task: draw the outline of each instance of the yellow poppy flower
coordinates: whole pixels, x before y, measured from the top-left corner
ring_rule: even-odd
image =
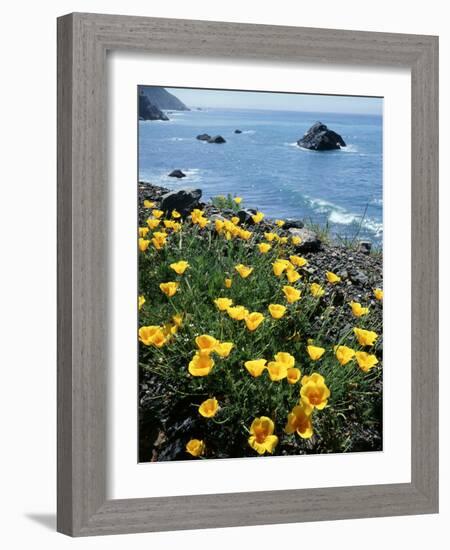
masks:
[[[219,233],[221,233],[223,231],[224,225],[224,221],[220,219],[216,219],[214,223],[215,225],[215,230]]]
[[[223,297],[222,298],[218,298],[214,300],[214,302],[217,307],[220,311],[225,311],[233,304],[233,300],[229,298]]]
[[[340,277],[334,273],[329,271],[326,272],[326,277],[329,283],[331,284],[335,284],[341,281],[341,277]]]
[[[231,219],[231,221],[234,225],[238,225],[240,221],[239,217],[235,216],[234,215]]]
[[[232,319],[240,321],[245,319],[245,318],[249,313],[248,309],[242,306],[232,306],[227,309],[228,314]]]
[[[199,227],[203,229],[209,222],[209,220],[207,218],[201,217],[199,219],[198,217],[197,225],[198,223]]]
[[[285,295],[286,299],[289,303],[293,303],[299,300],[301,295],[301,292],[297,289],[293,287],[286,285],[284,286],[283,286],[282,290]]]
[[[165,227],[165,228],[172,229],[173,229],[174,226],[176,222],[175,222],[172,220],[164,220],[163,223]]]
[[[248,439],[249,444],[260,456],[267,452],[272,454],[278,442],[278,437],[273,434],[275,427],[273,421],[268,417],[263,416],[254,419],[249,430],[251,435]]]
[[[274,233],[269,232],[265,232],[264,235],[265,239],[270,242],[271,242],[276,239],[277,235]]]
[[[172,316],[172,320],[177,327],[180,327],[182,324],[183,318],[183,314],[179,313]]]
[[[138,243],[139,249],[141,252],[145,252],[147,249],[150,243],[150,241],[143,238],[139,238]]]
[[[167,237],[167,234],[163,232],[155,232],[153,235],[152,242],[154,246],[157,250],[159,250],[165,246],[166,241]]]
[[[255,331],[264,320],[264,315],[258,312],[253,312],[251,313],[245,317],[245,321],[247,328],[251,331]]]
[[[231,288],[232,284],[232,279],[230,278],[225,278],[225,279],[224,283],[226,288]]]
[[[154,208],[156,204],[154,201],[146,200],[144,200],[144,207],[147,208]]]
[[[214,351],[218,343],[219,343],[217,339],[207,334],[203,334],[195,338],[195,342],[200,351],[207,353],[210,353]]]
[[[369,311],[369,307],[362,307],[360,303],[352,301],[349,304],[352,310],[353,315],[358,318],[362,316],[367,315]]]
[[[298,272],[293,269],[288,269],[286,272],[286,276],[290,284],[297,282],[301,277],[301,276]]]
[[[288,365],[284,363],[277,361],[273,361],[268,363],[267,367],[270,379],[273,381],[279,381],[287,377]]]
[[[138,298],[138,309],[140,310],[146,301],[144,296],[140,295]]]
[[[253,377],[257,377],[261,376],[266,367],[266,360],[264,359],[259,359],[255,360],[245,361],[244,365],[247,370]]]
[[[242,278],[246,278],[253,272],[253,268],[248,267],[242,264],[240,264],[236,266],[235,267],[236,270]]]
[[[177,291],[179,284],[178,282],[168,282],[166,283],[160,283],[159,288],[160,286],[160,290],[167,296],[170,297],[174,296]]]
[[[301,244],[302,240],[299,236],[292,236],[291,239],[291,243],[296,246]]]
[[[162,217],[164,213],[162,210],[155,209],[151,211],[153,212],[152,213],[153,217],[158,219]]]
[[[373,293],[376,299],[380,301],[384,300],[383,299],[383,290],[379,288],[375,288],[373,291]]]
[[[170,264],[170,268],[175,271],[178,275],[182,275],[190,266],[188,262],[183,260],[180,260],[180,261]]]
[[[305,258],[295,255],[291,255],[290,258],[291,263],[295,266],[298,267],[303,267],[308,264],[308,262]]]
[[[365,372],[367,372],[377,364],[379,363],[375,355],[369,354],[365,352],[359,351],[355,353],[355,355],[358,366]]]
[[[198,457],[204,454],[205,449],[205,445],[203,441],[201,440],[195,439],[191,439],[186,445],[186,451],[190,454],[195,457]]]
[[[355,355],[355,351],[352,349],[346,346],[340,345],[342,346],[335,346],[334,349],[335,355],[338,361],[341,365],[346,365]]]
[[[358,341],[361,346],[373,346],[379,335],[375,332],[355,327],[353,331]]]
[[[275,276],[280,277],[283,272],[288,269],[291,264],[288,260],[281,259],[277,259],[276,261],[272,263],[273,271],[275,275]]]
[[[282,227],[284,226],[285,222],[283,220],[279,219],[278,219],[276,220],[275,221],[276,225],[281,228]]]
[[[149,228],[143,227],[139,227],[139,237],[146,237],[149,231]]]
[[[232,342],[219,342],[214,350],[217,355],[224,358],[228,357],[234,345]]]
[[[286,352],[278,352],[275,356],[275,361],[283,364],[288,368],[292,368],[295,364],[295,359],[290,353]]]
[[[239,205],[242,201],[242,198],[240,197],[234,197],[234,199],[233,199],[235,203]]]
[[[301,437],[305,439],[309,439],[313,434],[313,429],[311,415],[309,411],[308,413],[308,408],[302,405],[296,405],[288,415],[287,423],[285,427],[285,431],[287,434],[291,434],[295,432]]]
[[[275,319],[279,319],[283,317],[286,312],[287,308],[285,306],[278,304],[270,304],[268,307],[271,316]]]
[[[241,239],[246,240],[250,239],[252,235],[252,232],[248,230],[240,229],[239,228],[239,232],[237,234]]]
[[[153,230],[160,225],[160,220],[159,219],[149,218],[147,220],[147,224],[150,229]]]
[[[287,369],[287,380],[289,384],[293,384],[297,383],[300,379],[301,375],[301,370],[295,367],[292,367]]]
[[[189,373],[193,376],[198,377],[207,376],[211,371],[214,366],[214,361],[210,355],[206,353],[200,353],[196,352],[194,356],[190,362],[188,367]]]
[[[330,396],[330,390],[326,385],[323,376],[317,373],[314,373],[309,376],[303,376],[301,381],[302,385],[300,392],[301,400],[305,407],[314,408],[321,410],[327,405],[328,399]]]
[[[288,241],[288,237],[280,237],[278,240],[279,244],[284,245],[285,243],[286,245]]]
[[[219,409],[219,405],[217,399],[215,398],[211,398],[202,402],[197,411],[201,414],[200,415],[206,418],[210,418],[214,417],[217,413]]]
[[[258,248],[260,253],[265,254],[271,249],[271,245],[267,243],[261,243],[257,245]]]
[[[139,329],[139,340],[146,345],[153,345],[160,348],[166,343],[166,338],[162,329],[158,326],[144,326]]]
[[[182,224],[178,222],[173,222],[172,226],[172,230],[175,232],[177,232],[181,230]]]
[[[181,215],[176,209],[173,209],[171,214],[172,218],[177,219],[178,219],[182,216]]]
[[[251,216],[253,221],[255,224],[259,224],[263,219],[264,218],[264,214],[261,212],[257,212],[256,214]]]
[[[309,356],[313,361],[318,360],[320,359],[325,352],[324,348],[312,345],[308,345],[306,349]]]
[[[324,289],[320,285],[316,283],[312,283],[310,286],[310,291],[313,296],[317,298],[323,296],[324,292],[325,293]]]

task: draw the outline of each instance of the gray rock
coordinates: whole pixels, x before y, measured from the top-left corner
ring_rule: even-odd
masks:
[[[358,286],[365,286],[368,284],[369,280],[368,276],[363,272],[360,270],[355,270],[349,274],[350,279],[353,283],[354,284]]]
[[[256,210],[252,209],[247,209],[245,210],[243,209],[238,211],[237,215],[241,224],[254,225],[253,218],[252,220],[252,215],[256,214]]]
[[[233,132],[236,134],[240,134],[243,132],[241,131],[243,130],[237,129]]]
[[[221,144],[226,143],[226,141],[222,136],[218,135],[211,137],[208,139],[208,143],[212,143]]]
[[[295,246],[298,252],[315,252],[320,250],[321,245],[321,241],[316,233],[313,231],[304,227],[302,228],[292,228],[288,229],[289,236],[297,236],[301,238],[301,243]]]
[[[328,129],[326,125],[320,122],[316,122],[304,135],[304,136],[296,142],[300,147],[312,150],[319,151],[334,150],[339,149],[342,147],[346,147],[346,143],[340,135],[333,131]]]
[[[183,215],[186,215],[199,206],[199,201],[202,195],[202,191],[200,189],[184,188],[186,189],[181,189],[164,194],[161,199],[160,208],[165,212],[170,212],[175,209]]]
[[[371,241],[360,241],[358,246],[358,250],[363,253],[367,255],[370,254],[372,248],[372,244]]]
[[[304,223],[300,220],[288,218],[284,220],[285,224],[283,225],[283,229],[287,230],[292,228],[296,228],[300,229],[304,227]]]
[[[205,133],[199,135],[198,136],[197,134],[196,139],[203,141],[208,141],[212,138],[211,137],[209,134]]]
[[[167,175],[170,177],[181,178],[186,177],[186,173],[185,175],[181,170],[177,169],[175,170],[174,170]]]

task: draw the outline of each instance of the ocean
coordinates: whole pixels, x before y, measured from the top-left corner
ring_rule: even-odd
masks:
[[[382,242],[382,116],[238,109],[205,109],[200,110],[168,112],[169,121],[139,121],[139,179],[172,189],[191,187],[202,189],[204,199],[229,194],[243,197],[243,206],[260,210],[272,218],[295,218],[321,224],[328,223],[333,234],[349,239],[367,239],[380,246]],[[303,150],[295,143],[316,121],[320,121],[343,137],[348,147],[336,151],[320,152]],[[220,134],[226,139],[226,144],[211,144],[197,140],[196,136],[201,133]],[[167,176],[173,169],[181,169],[187,176],[181,180]],[[243,130],[241,134],[234,134],[235,129]]]

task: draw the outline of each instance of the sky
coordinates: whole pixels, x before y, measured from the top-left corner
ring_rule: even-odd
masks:
[[[245,108],[300,111],[363,114],[382,114],[383,99],[378,97],[363,97],[320,95],[284,93],[258,92],[180,88],[165,88],[171,93],[175,95],[189,107],[218,108]]]

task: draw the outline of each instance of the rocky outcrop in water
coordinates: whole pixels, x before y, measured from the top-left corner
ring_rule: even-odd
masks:
[[[212,143],[221,144],[226,143],[226,141],[221,135],[217,135],[209,138],[208,143]]]
[[[205,133],[198,135],[196,137],[197,140],[205,141],[209,141],[211,138],[211,136],[209,134]]]
[[[335,150],[346,146],[346,143],[340,135],[333,131],[328,129],[326,125],[320,122],[316,122],[305,134],[302,138],[297,141],[298,146],[309,150],[320,151]]]
[[[185,175],[181,170],[177,169],[175,170],[174,170],[168,174],[169,177],[182,178],[186,177],[186,173]]]
[[[169,119],[158,107],[151,103],[147,96],[140,94],[139,97],[139,120],[159,120],[168,121]]]
[[[157,86],[142,86],[140,89],[140,93],[148,98],[151,103],[161,110],[189,111],[190,109],[181,101],[175,96],[167,91],[165,88]]]

